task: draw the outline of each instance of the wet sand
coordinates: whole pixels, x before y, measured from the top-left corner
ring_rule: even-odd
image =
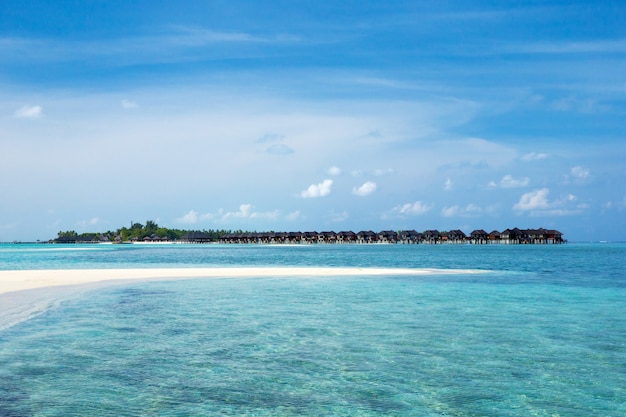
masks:
[[[440,275],[476,273],[485,271],[430,269],[331,267],[233,267],[229,268],[170,268],[148,269],[97,269],[67,270],[26,270],[0,271],[0,331],[23,321],[36,316],[70,298],[79,297],[86,292],[113,285],[129,284],[135,282],[199,279],[273,278],[282,277],[289,278],[359,276],[426,275]]]
[[[329,276],[365,276],[388,275],[428,275],[470,273],[475,271],[427,269],[389,268],[364,268],[282,267],[234,267],[232,268],[174,268],[144,269],[94,269],[72,270],[32,270],[0,271],[0,294],[19,291],[51,287],[121,281],[208,278],[266,277]]]

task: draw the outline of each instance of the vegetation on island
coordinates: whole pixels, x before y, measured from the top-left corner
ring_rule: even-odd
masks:
[[[242,230],[233,231],[231,230],[196,230],[174,229],[162,227],[152,220],[148,220],[145,225],[140,223],[131,223],[130,227],[123,227],[114,231],[77,233],[75,230],[63,231],[59,231],[57,238],[50,241],[56,243],[75,243],[79,242],[90,243],[104,243],[108,242],[117,243],[121,243],[139,241],[175,241],[182,240],[186,235],[201,234],[211,241],[218,241],[222,236],[233,233],[242,233]]]

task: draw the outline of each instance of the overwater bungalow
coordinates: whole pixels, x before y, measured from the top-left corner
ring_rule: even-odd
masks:
[[[180,240],[181,243],[211,243],[212,240],[210,235],[206,232],[194,231],[195,232],[190,232],[182,236]]]
[[[501,239],[501,234],[499,231],[495,230],[494,230],[490,233],[489,234],[489,242],[492,243],[500,243]]]
[[[396,243],[398,237],[397,232],[390,230],[385,230],[387,231],[382,231],[377,234],[378,238],[377,243]]]
[[[423,243],[434,244],[440,243],[440,233],[438,230],[434,229],[432,230],[427,230],[423,232]]]
[[[467,239],[467,238],[466,234],[462,231],[458,229],[454,230],[452,230],[448,232],[448,242],[451,243],[465,243]]]
[[[225,234],[219,238],[219,242],[224,243],[247,244],[367,244],[378,243],[401,244],[551,244],[564,243],[561,232],[542,228],[534,229],[521,229],[517,228],[505,229],[502,233],[494,229],[490,234],[482,229],[473,230],[468,236],[460,228],[448,231],[440,231],[433,229],[418,232],[414,230],[384,230],[377,233],[370,230],[356,233],[344,230],[337,233],[333,231],[281,232],[252,232],[232,234]],[[181,241],[192,243],[206,243],[208,235],[196,231],[182,237]]]
[[[357,243],[363,244],[374,243],[376,239],[376,235],[373,231],[369,230],[367,231],[361,231],[357,233]]]
[[[473,244],[484,244],[488,243],[489,238],[489,234],[485,231],[481,229],[476,229],[470,233],[470,242]]]
[[[417,244],[422,239],[423,235],[420,233],[414,230],[409,230],[407,231],[400,231],[398,234],[398,238],[397,243],[406,244]]]
[[[341,244],[348,243],[353,243],[357,240],[357,236],[354,232],[350,231],[340,231],[336,236],[336,241]]]

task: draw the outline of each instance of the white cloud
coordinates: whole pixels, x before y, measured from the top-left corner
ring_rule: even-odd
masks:
[[[449,178],[445,181],[444,185],[444,189],[445,191],[449,191],[453,189],[453,183],[451,179]]]
[[[521,159],[528,162],[528,161],[541,160],[547,158],[549,155],[547,153],[543,153],[531,152],[522,156]]]
[[[327,196],[331,192],[331,188],[334,180],[329,179],[325,179],[322,183],[310,185],[307,189],[302,191],[300,195],[304,198],[314,198]]]
[[[373,175],[378,177],[395,174],[395,170],[392,168],[377,168],[372,171],[368,170],[358,169],[356,169],[350,172],[350,175],[354,177],[358,177],[367,174],[369,175]]]
[[[453,217],[457,215],[461,208],[457,205],[453,205],[455,206],[448,207],[444,207],[441,211],[441,215],[444,217]]]
[[[550,208],[548,200],[549,188],[541,188],[543,189],[534,190],[529,192],[522,195],[518,203],[516,203],[513,207],[514,210],[523,211],[540,210],[544,210]]]
[[[585,203],[574,204],[578,199],[574,194],[568,194],[554,201],[549,201],[548,197],[549,191],[546,187],[541,189],[532,191],[522,195],[518,203],[513,206],[513,209],[522,212],[527,212],[532,216],[568,216],[580,214],[584,209],[588,209],[589,205]]]
[[[226,212],[222,209],[219,210],[217,214],[208,214],[203,217],[207,218],[219,218],[220,221],[226,222],[232,219],[275,219],[279,217],[281,211],[277,210],[262,212],[253,211],[254,206],[246,203],[247,204],[241,204],[238,211],[232,211]]]
[[[473,204],[469,204],[465,207],[461,207],[456,205],[450,207],[446,207],[441,210],[441,215],[444,217],[473,217],[478,215],[482,213],[482,208]]]
[[[240,204],[238,211],[225,211],[223,208],[214,213],[209,213],[201,214],[194,210],[191,210],[181,217],[174,220],[178,223],[189,224],[195,224],[201,221],[210,220],[221,222],[226,222],[233,219],[274,219],[280,217],[280,211],[276,210],[264,212],[257,212],[252,210],[253,206],[250,204]],[[293,219],[298,217],[300,212],[295,212],[286,217],[289,219]]]
[[[514,178],[510,175],[505,175],[500,181],[500,187],[505,188],[516,188],[528,186],[529,182],[530,181],[528,177],[525,177],[517,179]]]
[[[375,191],[377,187],[376,183],[369,181],[367,181],[359,187],[354,187],[351,192],[355,195],[360,196],[366,196],[371,194]]]
[[[335,166],[331,166],[327,171],[328,175],[335,176],[336,176],[340,175],[342,171],[339,167]]]
[[[225,220],[229,218],[242,218],[249,217],[250,215],[250,210],[253,206],[250,204],[241,204],[238,211],[232,212],[227,212],[223,214],[222,219]]]
[[[392,211],[400,214],[407,215],[420,215],[425,213],[429,211],[432,207],[432,206],[425,204],[420,201],[417,201],[413,203],[407,203],[403,205],[395,207]]]
[[[570,171],[572,176],[576,178],[577,179],[583,180],[589,177],[590,173],[589,169],[584,168],[580,166],[573,166]]]
[[[189,224],[193,224],[197,223],[199,216],[199,215],[196,211],[192,210],[186,213],[186,214],[179,218],[174,219],[178,223]]]
[[[254,212],[250,213],[249,217],[253,219],[274,219],[278,218],[280,214],[280,210],[272,210],[274,211],[260,212]]]
[[[134,109],[139,107],[137,103],[136,102],[125,99],[121,101],[121,104],[122,108],[127,109]]]
[[[33,106],[26,105],[15,111],[14,116],[20,118],[38,118],[42,115],[43,109],[41,106],[37,105]]]
[[[525,177],[517,179],[507,174],[502,178],[499,182],[491,181],[487,184],[487,189],[492,189],[500,187],[501,188],[516,188],[525,187],[529,185],[530,181],[528,177]]]
[[[269,211],[265,212],[260,212],[252,211],[253,207],[251,204],[241,204],[238,211],[222,213],[221,220],[225,221],[232,218],[236,218],[243,219],[241,218],[262,219],[273,219],[278,217],[280,213],[278,210]]]
[[[377,176],[381,176],[393,174],[395,172],[393,168],[388,168],[386,169],[375,169],[374,171],[374,175]]]
[[[301,212],[298,210],[292,212],[287,215],[287,220],[291,220],[291,221],[299,219],[301,216]]]

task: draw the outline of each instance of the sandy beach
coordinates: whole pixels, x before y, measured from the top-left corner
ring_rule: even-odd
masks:
[[[229,268],[169,268],[147,269],[79,269],[57,270],[0,270],[0,330],[4,329],[43,312],[62,301],[79,295],[83,292],[116,284],[128,284],[132,282],[195,279],[203,279],[283,277],[288,278],[305,277],[417,275],[437,275],[480,272],[473,270],[417,269],[397,268],[312,267],[233,267]]]
[[[62,286],[69,286],[120,281],[178,279],[209,278],[266,277],[325,276],[364,276],[387,275],[409,275],[470,273],[474,271],[394,268],[331,268],[309,267],[302,268],[288,267],[250,267],[246,268],[238,267],[231,268],[174,268],[144,269],[91,269],[69,270],[32,270],[0,271],[0,295],[12,292]]]
[[[198,279],[279,278],[332,277],[402,275],[429,275],[467,273],[474,273],[478,271],[430,269],[386,268],[330,267],[214,267],[212,268],[142,268],[120,269],[58,269],[36,270],[0,270],[0,330],[42,312],[61,301],[90,290],[116,285],[137,282]]]

